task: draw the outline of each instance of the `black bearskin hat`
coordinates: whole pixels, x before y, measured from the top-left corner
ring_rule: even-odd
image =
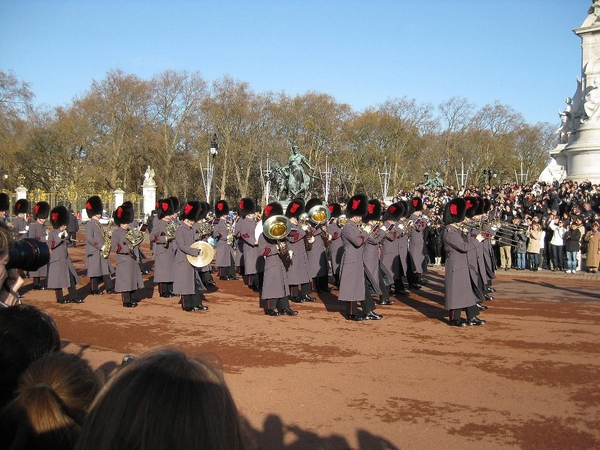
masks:
[[[346,216],[349,218],[359,216],[363,216],[367,213],[368,209],[368,199],[366,195],[362,194],[355,195],[348,201],[346,209]]]
[[[468,197],[464,197],[464,199],[466,203],[466,213],[465,215],[467,218],[471,218],[477,215],[477,211],[479,202],[479,200],[477,197],[467,196]]]
[[[85,207],[88,218],[90,218],[103,212],[103,203],[99,196],[91,196],[87,201]]]
[[[391,204],[387,209],[384,215],[384,219],[387,220],[392,220],[396,221],[402,217],[404,213],[405,209],[405,208],[404,204],[400,202],[396,202],[396,203]]]
[[[67,225],[70,219],[70,214],[65,206],[58,206],[53,208],[50,214],[50,218],[51,224],[54,229],[59,229],[62,225]]]
[[[186,220],[186,219],[190,221],[195,222],[200,219],[201,214],[204,206],[202,202],[198,201],[188,201],[183,207],[181,211],[179,216],[180,220]]]
[[[363,216],[362,220],[366,223],[373,220],[380,220],[382,211],[382,206],[379,200],[375,199],[368,200],[367,210],[367,214]]]
[[[418,197],[413,197],[410,201],[412,208],[413,211],[422,211],[423,209],[423,203],[422,198]]]
[[[0,193],[0,211],[9,211],[10,207],[10,199],[7,193]]]
[[[309,212],[311,208],[318,205],[322,205],[323,203],[320,199],[316,198],[312,198],[306,202],[305,209],[306,212]]]
[[[292,200],[288,205],[285,214],[287,218],[294,218],[298,219],[301,214],[305,211],[305,201],[299,198]]]
[[[478,203],[475,215],[480,215],[484,214],[484,199],[480,197],[477,197]]]
[[[35,206],[34,204],[33,212],[35,219],[47,219],[49,215],[50,210],[50,206],[46,201],[37,202]]]
[[[215,205],[215,214],[218,218],[224,215],[228,215],[230,211],[229,207],[226,201],[224,200],[219,200]]]
[[[14,211],[13,211],[15,215],[22,213],[28,214],[29,210],[29,204],[28,200],[24,199],[18,199],[13,208]]]
[[[276,215],[283,215],[283,208],[281,204],[277,202],[272,202],[267,205],[264,210],[261,219],[263,224],[268,218],[269,218]]]
[[[483,200],[484,210],[483,208],[483,213],[488,213],[491,209],[492,202],[491,201],[489,198],[484,198]]]
[[[173,212],[175,213],[179,212],[180,208],[180,202],[178,198],[173,196],[169,197],[170,201],[171,200],[173,207]]]
[[[238,213],[241,218],[245,218],[247,215],[252,214],[256,212],[256,207],[254,201],[250,198],[243,198],[239,201],[238,206]]]
[[[207,202],[201,202],[201,208],[200,213],[197,219],[198,220],[200,220],[206,218],[210,210],[210,204]]]
[[[129,224],[133,222],[134,217],[134,213],[133,208],[126,206],[121,205],[114,211],[113,215],[113,219],[116,225]]]
[[[464,198],[454,198],[447,202],[444,209],[443,218],[444,223],[447,225],[454,223],[458,223],[463,221],[465,217],[466,209],[466,202]]]
[[[329,212],[330,210],[330,215],[332,218],[336,218],[340,216],[342,214],[341,205],[338,203],[330,203],[328,206]]]
[[[168,198],[166,199],[162,199],[158,201],[158,218],[161,219],[167,216],[170,216],[174,214],[174,210],[172,200]]]

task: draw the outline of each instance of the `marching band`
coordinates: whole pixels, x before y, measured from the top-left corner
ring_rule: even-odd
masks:
[[[241,198],[233,215],[226,200],[220,200],[212,207],[207,202],[189,201],[180,209],[178,198],[172,197],[158,200],[149,233],[154,262],[153,280],[161,298],[177,297],[183,310],[189,312],[209,310],[202,304],[209,287],[215,285],[211,273],[218,272],[219,281],[243,280],[245,285],[259,293],[259,304],[267,316],[298,315],[289,303],[316,302],[313,292],[328,293],[337,289],[337,300],[347,304],[346,319],[351,321],[380,320],[384,317],[376,311],[377,307],[394,305],[391,295],[409,295],[402,278],[407,280],[409,289],[422,289],[428,261],[426,243],[429,228],[435,226],[445,253],[445,307],[449,312],[449,325],[456,326],[482,325],[486,322],[476,316],[488,308],[483,302],[492,299],[496,265],[492,244],[497,239],[502,245],[515,246],[514,230],[519,227],[489,219],[490,201],[479,197],[451,198],[440,217],[424,214],[422,198],[417,197],[385,206],[378,200],[355,194],[344,208],[339,203],[323,204],[322,199],[293,199],[285,205],[275,202],[268,204],[261,213],[253,199]],[[104,205],[98,196],[91,196],[85,204],[89,220],[85,227],[86,247],[85,259],[91,295],[120,292],[124,307],[133,308],[139,306],[134,294],[145,286],[140,263],[143,256],[140,246],[144,238],[144,226],[134,226],[133,204],[126,202],[113,212],[114,229],[99,224]],[[48,203],[40,202],[33,209],[35,221],[27,231],[29,236],[41,241],[48,240],[52,250],[51,263],[32,273],[35,289],[55,289],[58,303],[80,303],[75,290],[78,279],[65,245],[68,214],[63,206],[50,211]],[[50,214],[53,230],[46,232],[45,222]],[[69,288],[69,300],[62,295],[62,288]],[[113,253],[117,267],[112,266],[108,258]],[[439,266],[441,258],[436,252],[435,263]],[[46,286],[40,279],[47,276]],[[464,309],[467,318],[460,318]],[[29,208],[21,202],[20,208]]]

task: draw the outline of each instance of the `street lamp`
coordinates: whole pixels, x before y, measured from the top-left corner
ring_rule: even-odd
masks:
[[[490,186],[490,188],[492,184],[491,182],[492,178],[496,178],[498,174],[498,173],[496,170],[492,169],[484,169],[483,171],[483,175],[486,176],[487,176],[488,186]]]
[[[212,156],[211,180],[211,189],[213,193],[213,197],[212,208],[216,203],[216,197],[214,177],[215,161],[218,151],[217,135],[213,134],[212,140],[210,146],[210,153]]]

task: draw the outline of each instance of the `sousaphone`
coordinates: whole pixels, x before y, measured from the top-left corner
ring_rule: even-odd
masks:
[[[199,252],[198,256],[187,255],[187,258],[190,264],[196,267],[204,267],[210,264],[214,258],[215,252],[215,248],[205,241],[196,241],[190,246],[193,248],[199,249]]]

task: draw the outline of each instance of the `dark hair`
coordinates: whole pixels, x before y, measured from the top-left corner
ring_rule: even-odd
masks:
[[[3,409],[0,415],[0,446],[14,450],[58,448],[69,450],[74,446],[85,416],[89,408],[102,385],[101,379],[82,358],[76,355],[59,352],[44,356],[33,362],[20,378],[17,397]]]
[[[110,379],[96,399],[82,429],[76,448],[80,450],[139,449],[148,450],[179,449],[235,450],[243,448],[237,408],[221,374],[205,361],[187,358],[181,351],[163,349],[148,353],[126,365]]]
[[[12,399],[21,373],[28,367],[30,363],[47,354],[60,350],[60,339],[58,329],[53,319],[46,313],[31,305],[16,305],[0,309],[0,408]]]

